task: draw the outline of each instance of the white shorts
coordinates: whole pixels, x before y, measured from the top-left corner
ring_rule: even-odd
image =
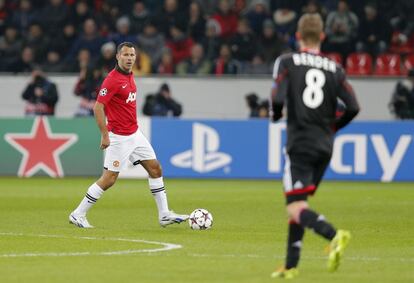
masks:
[[[111,171],[118,172],[127,165],[128,161],[129,161],[135,165],[139,164],[140,161],[145,160],[151,160],[156,159],[156,155],[151,145],[146,138],[139,129],[135,133],[128,136],[119,135],[109,132],[110,145],[105,151],[104,168]]]

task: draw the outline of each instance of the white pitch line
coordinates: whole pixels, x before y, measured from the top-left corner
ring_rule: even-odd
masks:
[[[71,252],[61,253],[57,252],[35,253],[22,253],[0,254],[0,258],[17,257],[52,257],[75,256],[81,256],[102,255],[106,256],[117,255],[123,255],[141,253],[154,253],[173,250],[182,248],[182,245],[176,244],[153,241],[150,241],[138,239],[114,238],[81,237],[72,236],[54,235],[34,234],[14,233],[4,232],[0,232],[0,236],[13,236],[51,238],[71,239],[92,240],[117,241],[129,242],[136,243],[141,243],[153,245],[160,245],[163,247],[151,249],[134,249],[115,251],[93,252]]]

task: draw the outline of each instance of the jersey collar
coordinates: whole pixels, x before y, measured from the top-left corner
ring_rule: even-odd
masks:
[[[305,52],[315,54],[321,54],[320,50],[316,48],[301,48],[300,50],[301,52]]]
[[[131,72],[126,72],[120,68],[118,64],[117,63],[115,67],[116,71],[117,71],[122,74],[125,75],[130,75],[133,73]]]

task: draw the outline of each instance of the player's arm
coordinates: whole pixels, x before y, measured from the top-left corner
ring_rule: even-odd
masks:
[[[96,102],[93,108],[96,122],[101,133],[101,141],[100,148],[103,149],[107,148],[110,144],[109,136],[106,124],[106,118],[104,108],[105,110],[105,105],[109,102],[116,91],[116,82],[115,82],[107,77],[102,84],[98,94]]]
[[[280,56],[275,62],[273,73],[273,79],[274,79],[271,92],[270,105],[270,117],[273,122],[277,121],[283,116],[282,112],[286,97],[288,88],[287,71],[284,61]]]
[[[344,74],[341,80],[340,90],[339,91],[338,96],[345,105],[344,113],[337,118],[334,125],[335,130],[338,130],[344,127],[353,120],[355,116],[359,113],[360,109],[358,102],[356,98],[355,93],[352,87],[346,79]]]
[[[110,144],[109,136],[108,131],[106,125],[106,121],[104,109],[105,105],[99,102],[96,102],[93,109],[96,122],[101,133],[101,141],[100,148],[103,149],[107,148]]]

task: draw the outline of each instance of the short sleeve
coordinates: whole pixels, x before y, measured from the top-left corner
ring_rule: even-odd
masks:
[[[97,101],[105,105],[109,102],[118,89],[116,81],[110,77],[107,77],[103,82],[101,86],[98,94]]]

